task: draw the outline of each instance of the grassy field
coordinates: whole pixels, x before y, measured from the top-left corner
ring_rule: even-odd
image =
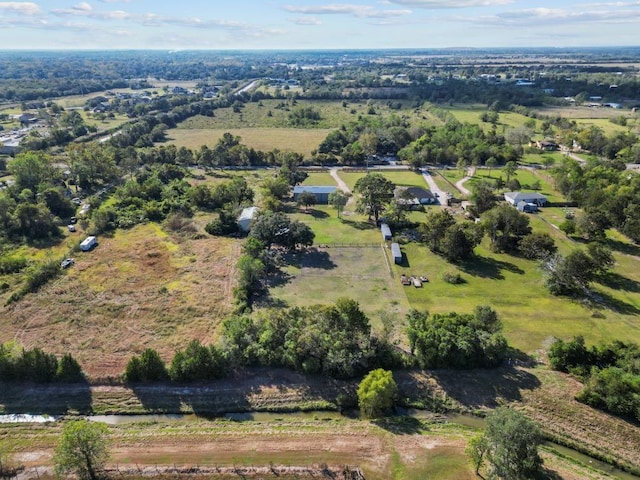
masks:
[[[37,346],[57,354],[72,353],[92,377],[120,374],[131,354],[149,347],[157,348],[168,360],[176,350],[195,338],[210,341],[215,338],[217,326],[230,311],[234,267],[239,248],[237,240],[205,236],[195,240],[168,235],[158,225],[149,224],[117,232],[111,237],[99,237],[99,246],[91,252],[75,254],[76,264],[57,280],[17,303],[0,307],[0,341],[17,340],[25,346]],[[35,259],[51,256],[53,251],[67,249],[67,241],[52,250],[28,250]],[[3,303],[17,284],[1,295]],[[78,232],[71,243],[79,242],[83,234]],[[196,222],[206,223],[204,216]]]
[[[274,149],[294,152],[309,156],[326,137],[331,130],[327,129],[266,128],[178,128],[167,130],[168,137],[167,142],[179,147],[183,146],[197,151],[203,144],[213,149],[224,133],[228,132],[241,138],[241,142],[245,145],[260,151],[270,151]]]

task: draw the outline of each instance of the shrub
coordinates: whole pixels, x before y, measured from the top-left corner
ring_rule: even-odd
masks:
[[[398,390],[391,371],[381,369],[377,369],[370,372],[362,381],[359,385],[357,393],[358,397],[358,404],[363,415],[370,418],[377,418],[392,409]]]
[[[445,272],[443,275],[443,280],[448,283],[451,284],[455,285],[462,284],[466,282],[462,276],[457,272]]]

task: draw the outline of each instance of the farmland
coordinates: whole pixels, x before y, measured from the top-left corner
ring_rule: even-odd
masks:
[[[351,190],[370,168],[371,151],[381,158],[421,139],[425,143],[450,117],[480,126],[487,143],[500,144],[511,130],[526,127],[533,140],[560,133],[555,116],[575,119],[579,126],[597,126],[607,135],[637,132],[637,116],[625,110],[626,127],[609,120],[620,113],[612,109],[552,108],[501,110],[495,126],[480,119],[489,104],[482,101],[430,103],[418,88],[405,98],[377,99],[385,87],[346,87],[329,100],[302,98],[308,87],[295,87],[276,98],[265,97],[282,90],[264,85],[244,93],[244,81],[222,85],[216,97],[206,100],[198,93],[172,97],[171,87],[201,88],[200,82],[157,82],[166,103],[177,108],[165,112],[155,100],[123,102],[110,120],[79,110],[83,121],[102,130],[147,123],[141,136],[125,130],[108,145],[118,177],[87,189],[83,199],[107,213],[119,204],[132,211],[130,224],[100,230],[98,247],[90,252],[77,252],[77,242],[94,231],[97,217],[80,218],[75,234],[66,230],[66,217],[55,219],[65,232],[37,243],[21,238],[11,253],[25,258],[30,266],[73,256],[76,263],[47,284],[13,302],[11,295],[27,282],[30,269],[0,275],[0,340],[22,347],[39,347],[58,356],[71,352],[86,372],[89,382],[76,385],[20,385],[1,390],[0,409],[6,413],[103,414],[183,413],[194,416],[171,423],[163,418],[111,426],[112,462],[126,468],[136,465],[199,465],[210,469],[278,465],[289,467],[359,465],[367,479],[476,478],[464,449],[475,430],[426,412],[371,422],[338,414],[346,395],[353,408],[358,379],[337,380],[253,363],[232,365],[224,378],[187,386],[174,383],[139,385],[124,382],[123,372],[131,356],[153,347],[166,363],[194,338],[206,345],[224,345],[223,321],[284,308],[334,304],[341,297],[353,298],[367,316],[377,340],[386,334],[395,350],[409,352],[405,316],[412,308],[435,314],[454,312],[469,314],[477,305],[489,305],[497,312],[510,348],[507,360],[496,370],[466,371],[399,369],[393,373],[401,389],[397,402],[404,407],[483,414],[499,405],[508,405],[539,421],[548,437],[630,468],[640,469],[638,426],[575,401],[582,384],[572,376],[547,369],[547,351],[554,339],[583,335],[588,345],[622,339],[640,343],[640,278],[638,246],[619,231],[608,227],[601,242],[612,250],[616,265],[592,283],[588,298],[551,295],[540,263],[515,253],[495,252],[485,237],[470,258],[451,263],[419,241],[418,226],[438,205],[410,212],[407,229],[394,232],[404,255],[402,265],[393,265],[388,246],[369,217],[356,211],[356,198],[350,199],[340,219],[335,208],[323,205],[296,206],[286,194],[279,197],[270,190],[282,172],[273,165],[300,168],[281,152],[301,153],[305,167],[312,164],[320,144],[333,132],[344,136],[329,149],[339,176]],[[313,246],[302,248],[273,247],[265,253],[284,261],[257,282],[261,288],[245,310],[234,303],[245,241],[240,234],[213,236],[208,226],[227,212],[233,222],[240,208],[251,204],[285,213],[288,219],[305,223],[315,235]],[[466,163],[471,144],[457,150],[459,166],[448,150],[421,152],[438,185],[462,200],[454,184],[473,171],[466,188],[508,176],[502,165],[486,168],[486,154]],[[57,423],[44,426],[0,426],[0,448],[28,467],[48,465],[62,426]],[[521,168],[510,176],[525,190],[538,189],[553,202],[568,202],[553,180],[554,168],[566,158],[561,152],[540,153],[522,143],[514,146]],[[566,235],[559,227],[571,215],[584,213],[580,207],[552,207],[528,216],[534,231],[550,235],[562,256],[586,245],[584,237]],[[597,472],[543,449],[548,478],[602,478]],[[227,132],[241,140],[207,164],[197,157],[161,157],[175,146],[197,151],[205,144],[213,151]],[[219,207],[212,198],[216,188],[238,177],[246,180],[256,197]],[[396,185],[427,187],[422,174],[395,166],[376,170]],[[337,185],[328,170],[312,166],[304,185]],[[267,162],[259,155],[226,165],[228,151],[278,152]],[[145,214],[172,215],[178,212],[188,228],[180,229]],[[87,98],[70,95],[59,102],[64,109],[82,109]],[[400,284],[402,275],[428,278],[420,289]],[[205,420],[198,415],[222,414],[238,411],[251,417]],[[13,195],[18,201],[39,200],[26,189]],[[411,82],[399,79],[394,95],[406,92]],[[197,205],[193,187],[212,195]],[[451,210],[457,222],[465,221],[457,202]],[[453,285],[443,275],[458,274],[462,282]],[[379,135],[379,150],[366,141]],[[114,189],[98,201],[93,193]],[[323,87],[335,81],[330,75],[323,76]],[[395,75],[384,74],[384,82],[394,82]],[[67,155],[59,145],[55,155]]]

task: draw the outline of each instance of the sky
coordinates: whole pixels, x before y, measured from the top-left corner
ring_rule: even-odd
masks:
[[[188,49],[231,50],[242,49],[354,49],[415,48],[640,46],[640,0],[537,0],[352,0],[344,3],[318,0],[91,0],[84,1],[40,0],[31,2],[0,1],[0,49],[154,49],[169,50]]]

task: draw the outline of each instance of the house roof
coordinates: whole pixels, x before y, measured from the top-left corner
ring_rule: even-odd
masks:
[[[545,195],[535,192],[505,192],[504,195],[505,199],[510,200],[512,203],[516,204],[522,201],[529,202],[532,200],[542,200],[546,201],[548,199]]]
[[[257,213],[259,209],[259,208],[255,206],[251,206],[253,207],[244,208],[238,218],[238,221],[249,220],[253,219]]]
[[[318,186],[300,185],[294,187],[293,194],[297,194],[305,192],[309,192],[315,194],[329,194],[335,192],[338,188],[335,186]]]

